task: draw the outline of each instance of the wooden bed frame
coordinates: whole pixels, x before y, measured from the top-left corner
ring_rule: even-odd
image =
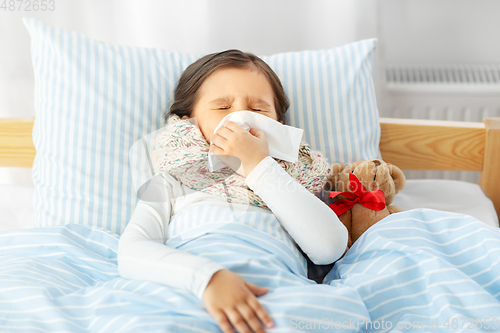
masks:
[[[464,122],[406,119],[380,118],[381,132],[380,149],[384,160],[398,166],[404,170],[473,170],[481,172],[479,184],[484,192],[493,202],[498,215],[500,216],[500,118],[487,118],[482,122]],[[34,118],[0,118],[0,167],[31,167],[36,153],[32,139],[32,131]]]

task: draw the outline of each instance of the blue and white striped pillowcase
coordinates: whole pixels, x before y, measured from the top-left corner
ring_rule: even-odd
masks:
[[[121,235],[130,218],[137,201],[131,170],[128,161],[129,148],[140,138],[164,125],[161,114],[167,107],[178,78],[184,69],[198,57],[194,55],[153,49],[129,47],[96,41],[80,33],[59,29],[32,18],[22,18],[32,38],[32,56],[35,75],[35,106],[36,114],[33,132],[34,145],[37,151],[32,170],[32,175],[35,187],[35,226],[62,225],[72,223],[104,228]]]
[[[22,18],[32,38],[32,55],[35,74],[35,102],[36,116],[33,132],[33,139],[37,152],[32,171],[35,188],[35,226],[44,226],[74,223],[104,228],[121,235],[138,201],[132,175],[136,168],[149,168],[148,162],[140,161],[141,166],[130,167],[128,159],[129,148],[138,140],[165,125],[161,115],[169,105],[177,81],[183,70],[200,56],[186,53],[123,46],[96,41],[80,33],[59,29],[32,18]],[[307,142],[311,143],[313,149],[321,150],[333,162],[346,162],[379,156],[378,144],[379,136],[378,114],[376,109],[370,63],[376,40],[372,39],[354,43],[330,50],[296,52],[263,57],[279,75],[291,100],[291,106],[287,119],[289,124],[305,129]],[[331,76],[319,74],[333,72],[345,72],[333,82]],[[344,96],[346,91],[352,92],[350,96]]]

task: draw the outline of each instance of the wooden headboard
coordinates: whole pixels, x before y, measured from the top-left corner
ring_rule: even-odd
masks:
[[[500,118],[487,118],[482,122],[462,122],[407,119],[380,118],[381,136],[380,147],[383,159],[405,170],[472,170],[481,172],[479,184],[484,192],[493,202],[498,215],[500,216]],[[36,153],[32,139],[32,131],[34,118],[0,118],[0,167],[31,167]]]

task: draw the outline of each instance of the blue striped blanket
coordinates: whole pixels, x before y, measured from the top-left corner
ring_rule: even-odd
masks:
[[[205,215],[202,223],[192,217],[207,213],[201,205],[197,211],[176,214],[170,223],[168,245],[216,260],[248,281],[271,288],[268,293],[258,298],[271,316],[276,326],[266,332],[443,332],[500,331],[500,232],[469,216],[422,209],[393,214],[368,230],[326,276],[322,285],[306,278],[307,272],[306,261],[273,215],[249,211],[233,219],[223,211]],[[216,323],[206,311],[202,302],[189,292],[151,282],[122,279],[118,274],[116,257],[119,236],[102,229],[73,224],[62,226],[36,228],[0,233],[0,332],[220,332]]]

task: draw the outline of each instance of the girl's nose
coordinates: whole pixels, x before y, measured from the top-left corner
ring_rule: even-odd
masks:
[[[250,110],[249,107],[248,103],[247,103],[244,101],[235,101],[233,105],[232,112],[234,112],[246,110]]]

